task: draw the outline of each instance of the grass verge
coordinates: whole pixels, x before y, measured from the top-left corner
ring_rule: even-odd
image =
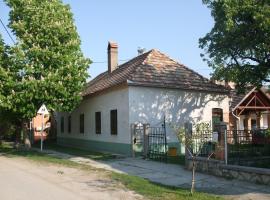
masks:
[[[223,200],[223,198],[219,196],[209,194],[201,192],[197,192],[192,195],[190,193],[188,189],[184,189],[176,187],[167,186],[151,182],[151,181],[139,177],[123,174],[115,173],[111,173],[111,177],[112,179],[122,183],[125,187],[138,193],[150,199],[159,200]]]
[[[189,189],[183,189],[175,187],[171,187],[154,183],[142,178],[125,174],[121,174],[113,172],[107,172],[112,180],[122,184],[127,188],[134,191],[139,194],[149,199],[161,200],[222,200],[223,198],[213,195],[205,193],[200,192],[196,192],[194,195],[190,195]],[[79,168],[83,170],[93,170],[98,171],[95,169],[90,166],[81,164],[68,160],[54,157],[50,155],[30,150],[22,150],[24,149],[19,150],[13,149],[11,145],[3,143],[0,147],[0,154],[9,157],[23,157],[35,162],[42,163],[47,163]]]
[[[96,152],[87,150],[79,149],[78,148],[61,146],[53,142],[44,142],[44,149],[52,150],[57,151],[62,153],[66,153],[71,155],[83,157],[88,158],[95,160],[107,160],[116,158],[116,155],[113,155],[108,153]],[[37,143],[32,146],[39,148],[41,146],[39,145],[41,144]]]
[[[61,165],[69,167],[78,167],[81,165],[79,164],[74,162],[66,159],[57,158],[44,153],[37,152],[37,151],[21,149],[14,149],[11,144],[6,143],[2,143],[0,146],[0,154],[10,158],[15,157],[21,157],[29,159],[29,160],[34,161],[41,163],[48,163]]]

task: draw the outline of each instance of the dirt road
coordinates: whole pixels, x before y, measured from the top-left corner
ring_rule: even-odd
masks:
[[[125,200],[138,199],[142,199],[142,197],[130,191],[125,190],[124,188],[110,180],[103,172],[97,171],[85,171],[77,169],[65,167],[60,167],[53,165],[42,165],[20,158],[9,158],[0,156],[0,199],[3,200],[67,200],[81,200],[92,199],[96,200],[103,199],[121,199]]]

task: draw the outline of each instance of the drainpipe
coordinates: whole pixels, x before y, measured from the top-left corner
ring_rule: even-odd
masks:
[[[238,122],[240,122],[240,117],[236,116],[233,111],[231,112],[234,117],[238,120]],[[237,128],[241,127],[240,126],[240,124],[238,123],[237,124],[238,127]]]

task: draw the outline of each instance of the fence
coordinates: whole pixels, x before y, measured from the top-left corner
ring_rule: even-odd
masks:
[[[269,130],[263,129],[259,129],[255,130],[228,130],[218,133],[218,137],[216,133],[211,130],[202,130],[199,132],[193,132],[189,135],[191,142],[190,148],[192,152],[191,153],[195,154],[201,157],[209,157],[225,161],[225,163],[233,164],[248,165],[254,161],[263,160],[268,159],[270,164],[270,134]]]
[[[189,146],[191,149],[193,156],[199,155],[196,158],[196,170],[227,178],[233,178],[246,181],[270,185],[270,137],[269,130],[224,130],[220,129],[218,135],[211,130],[195,132],[186,131],[186,137],[192,141]],[[185,162],[186,168],[192,170],[194,159],[186,152],[186,160]]]
[[[254,162],[259,162],[259,160],[270,160],[270,139],[269,130],[265,129],[258,129],[254,130],[228,130],[227,133],[228,158],[228,160],[229,164],[247,165],[251,165],[251,166],[255,164]]]
[[[148,132],[149,130],[148,137],[148,158],[155,160],[167,161],[167,144],[166,131],[164,125],[161,127],[148,127]]]
[[[190,145],[191,153],[196,154],[201,157],[209,157],[215,151],[216,145],[216,141],[213,141],[213,134],[212,130],[202,130],[198,132],[192,132],[189,139],[188,140],[190,141]]]

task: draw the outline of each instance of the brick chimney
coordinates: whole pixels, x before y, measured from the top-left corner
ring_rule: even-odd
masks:
[[[107,47],[108,55],[108,72],[110,73],[112,72],[117,68],[118,64],[118,47],[117,43],[113,42],[110,41],[108,44],[108,49]]]

